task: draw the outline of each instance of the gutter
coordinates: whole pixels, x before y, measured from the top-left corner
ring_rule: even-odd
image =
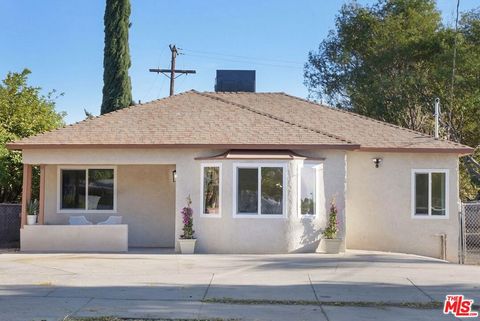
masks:
[[[314,149],[343,150],[365,152],[381,152],[404,153],[450,153],[457,154],[461,156],[469,155],[474,152],[474,148],[466,146],[442,148],[434,148],[396,147],[363,147],[359,144],[311,144],[307,145],[303,144],[35,144],[7,143],[6,148],[10,150],[39,149],[184,149],[188,148],[195,149],[225,149],[248,150],[276,150],[280,149],[297,150],[310,150]]]
[[[311,144],[307,145],[303,144],[34,144],[8,143],[6,145],[7,149],[12,150],[37,149],[182,149],[186,148],[211,149],[226,149],[249,150],[258,150],[262,149],[267,150],[290,149],[300,150],[323,149],[352,150],[358,150],[361,146],[357,144]]]

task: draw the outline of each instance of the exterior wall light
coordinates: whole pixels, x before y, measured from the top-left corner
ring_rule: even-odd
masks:
[[[372,158],[373,163],[375,164],[375,168],[379,168],[380,165],[383,160],[384,159],[380,158],[376,157],[378,158]]]
[[[174,170],[172,172],[172,178],[173,182],[176,182],[177,176],[177,172],[178,171]]]

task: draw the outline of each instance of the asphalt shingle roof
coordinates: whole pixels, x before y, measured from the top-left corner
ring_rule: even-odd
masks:
[[[324,106],[282,93],[216,93],[189,91],[174,96],[134,106],[11,143],[7,146],[14,149],[68,147],[199,147],[213,146],[224,148],[312,148],[319,147],[324,148],[411,151],[444,151],[462,153],[469,153],[472,149],[466,146],[443,140],[436,140],[430,136],[348,112]]]

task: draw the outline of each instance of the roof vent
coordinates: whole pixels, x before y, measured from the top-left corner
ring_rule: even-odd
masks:
[[[255,70],[216,70],[216,75],[215,92],[255,92],[256,88]]]

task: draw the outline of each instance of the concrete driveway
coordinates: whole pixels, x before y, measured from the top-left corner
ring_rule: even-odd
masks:
[[[126,254],[32,254],[6,253],[0,254],[0,320],[16,321],[35,320],[62,320],[66,316],[112,316],[139,318],[213,318],[255,320],[452,320],[454,316],[444,316],[434,302],[443,302],[446,294],[460,293],[480,304],[480,266],[457,265],[418,256],[375,252],[351,251],[341,255],[309,254],[275,255],[187,255],[161,254],[136,251]],[[403,305],[413,306],[406,309]]]

